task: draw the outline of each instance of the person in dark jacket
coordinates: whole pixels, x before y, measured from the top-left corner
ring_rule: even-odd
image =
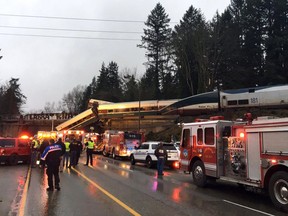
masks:
[[[49,146],[49,141],[46,139],[44,139],[40,146],[39,150],[40,152],[40,157],[42,155],[46,147]],[[40,167],[44,169],[45,167],[45,161],[41,160],[40,161]]]
[[[77,150],[76,161],[76,165],[78,165],[79,160],[81,153],[83,149],[83,145],[80,139],[79,139],[75,142],[77,142]]]
[[[158,176],[162,176],[163,175],[163,171],[165,162],[165,160],[167,157],[167,152],[165,148],[164,150],[163,144],[164,143],[160,142],[154,153],[157,158],[157,166]]]
[[[47,191],[53,191],[54,189],[54,185],[55,185],[55,189],[60,190],[60,187],[59,182],[60,184],[59,172],[60,158],[63,154],[62,147],[58,144],[55,143],[54,139],[50,139],[49,142],[50,145],[46,147],[44,151],[41,156],[41,160],[44,160],[47,165],[47,168],[46,173],[48,177],[48,186]],[[53,184],[53,176],[54,178],[54,182],[55,184]]]
[[[76,139],[73,139],[73,140],[70,145],[70,164],[69,168],[71,168],[71,166],[74,167],[76,166],[77,160],[77,150],[78,148]]]
[[[64,155],[66,151],[66,147],[64,143],[62,142],[62,138],[59,138],[56,143],[57,144],[59,144],[61,146],[62,150],[62,156],[60,158],[60,164],[59,171],[62,172],[63,172],[64,164],[63,162],[62,164],[63,156]]]

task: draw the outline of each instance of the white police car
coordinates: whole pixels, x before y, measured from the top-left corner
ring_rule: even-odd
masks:
[[[150,141],[148,142],[144,142],[137,148],[133,150],[130,156],[130,161],[132,165],[134,165],[138,162],[143,163],[145,163],[148,168],[152,168],[157,162],[157,158],[154,154],[155,151],[160,142],[158,141]],[[171,167],[172,168],[179,168],[179,158],[178,151],[175,146],[174,144],[168,143],[163,142],[163,147],[166,149],[167,153],[167,157],[165,161],[165,165],[167,165]]]

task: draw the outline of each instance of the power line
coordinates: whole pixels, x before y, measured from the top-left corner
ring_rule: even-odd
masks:
[[[108,33],[117,33],[134,34],[141,34],[144,32],[136,32],[118,31],[106,31],[98,30],[76,29],[68,29],[54,28],[38,27],[34,27],[22,26],[24,27],[18,26],[14,26],[0,25],[0,28],[7,28],[24,29],[28,29],[41,30],[45,30],[62,31],[67,31],[90,32]]]
[[[34,37],[38,37],[55,38],[73,39],[86,39],[95,40],[99,40],[122,41],[140,41],[140,39],[121,38],[109,38],[91,37],[86,37],[70,36],[66,36],[48,35],[43,35],[23,34],[1,33],[0,31],[0,35],[11,36],[21,36]]]
[[[11,14],[0,14],[0,16],[5,16],[20,17],[37,18],[54,19],[74,20],[92,21],[107,22],[114,22],[135,23],[143,23],[146,21],[132,20],[127,20],[109,19],[104,19],[88,18],[84,18],[70,17],[66,17],[48,16],[43,16],[29,15]]]
[[[49,16],[40,16],[32,15],[14,14],[0,14],[0,16],[20,17],[35,18],[55,19],[69,20],[90,21],[106,22],[110,22],[127,23],[143,23],[147,21],[135,20],[129,20],[111,19],[105,19],[87,18],[71,17],[67,17]],[[172,24],[177,24],[177,22],[169,22]]]

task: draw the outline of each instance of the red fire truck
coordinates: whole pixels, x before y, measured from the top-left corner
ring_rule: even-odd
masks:
[[[113,130],[108,130],[104,132],[103,137],[103,155],[106,156],[113,155],[111,156],[115,159],[117,156],[121,157],[125,157],[129,158],[131,153],[134,149],[134,148],[139,146],[144,140],[144,135],[140,133],[134,132],[128,132]]]
[[[237,183],[249,187],[253,187],[262,189],[268,193],[274,205],[279,209],[288,212],[288,118],[282,118],[262,117],[252,121],[240,122],[228,121],[219,116],[208,120],[198,120],[198,122],[188,123],[184,123],[182,128],[180,152],[180,168],[185,172],[192,173],[194,184],[201,187],[205,186],[206,182],[208,178],[224,180]]]

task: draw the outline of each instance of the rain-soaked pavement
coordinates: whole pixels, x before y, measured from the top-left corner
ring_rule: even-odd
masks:
[[[275,210],[267,196],[246,191],[236,185],[220,182],[212,183],[206,188],[198,188],[192,184],[191,175],[187,175],[177,170],[165,170],[165,174],[162,178],[158,178],[155,169],[148,169],[141,165],[130,166],[129,161],[115,160],[94,154],[94,162],[93,167],[88,167],[83,165],[84,156],[77,167],[72,169],[64,169],[63,173],[60,173],[61,185],[61,191],[46,192],[47,178],[43,170],[38,168],[30,169],[27,165],[9,166],[0,166],[0,173],[1,181],[0,188],[1,192],[0,197],[0,215],[49,216],[90,216],[94,215],[105,216],[116,215],[114,216],[139,215],[166,215],[180,216],[191,215],[195,216],[202,215],[252,215],[287,215]],[[27,173],[29,181],[25,184]]]

